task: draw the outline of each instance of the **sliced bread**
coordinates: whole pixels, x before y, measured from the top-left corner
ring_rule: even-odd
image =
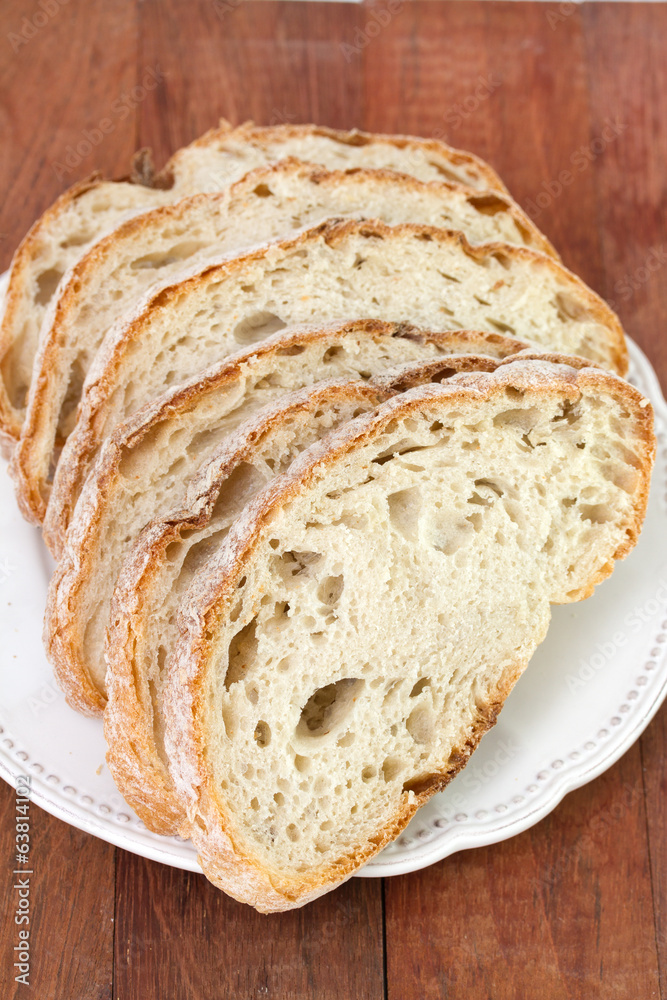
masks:
[[[104,715],[108,765],[119,790],[149,828],[161,834],[174,834],[182,828],[186,817],[170,776],[164,748],[163,692],[177,634],[177,612],[193,578],[202,572],[205,562],[223,542],[233,522],[255,493],[287,468],[298,454],[343,422],[372,409],[389,396],[426,382],[443,381],[471,367],[490,369],[507,362],[461,355],[403,364],[373,378],[370,382],[329,380],[280,398],[239,427],[195,474],[179,507],[148,523],[122,566],[111,604],[105,652],[108,700]],[[586,367],[584,359],[568,358],[568,363]],[[529,357],[528,351],[512,357]]]
[[[472,248],[461,234],[416,225],[396,226],[348,221],[323,225],[212,267],[149,298],[131,319],[111,330],[91,367],[79,409],[77,423],[60,457],[44,525],[44,537],[54,553],[59,551],[73,505],[101,441],[139,405],[221,357],[264,338],[287,324],[321,322],[358,315],[412,322],[429,329],[481,329],[533,341],[543,349],[582,356],[624,372],[627,363],[624,336],[616,315],[589,288],[555,261],[525,248],[496,243]],[[55,409],[46,402],[32,412],[11,466],[25,516],[32,516],[45,499],[33,484],[44,480],[52,452]],[[44,370],[44,380],[52,380],[52,372]]]
[[[221,889],[265,912],[303,905],[345,880],[401,832],[417,808],[461,770],[497,715],[548,626],[551,604],[585,599],[635,544],[645,510],[654,445],[650,404],[628,384],[607,372],[529,361],[502,365],[495,373],[455,376],[445,385],[431,385],[400,394],[316,444],[248,504],[217,553],[196,576],[177,622],[182,634],[167,680],[165,748],[204,873]]]
[[[221,190],[252,169],[289,156],[303,158],[331,169],[361,167],[397,170],[425,180],[445,180],[483,190],[506,192],[503,183],[489,166],[471,154],[458,151],[441,142],[408,137],[337,131],[310,125],[261,128],[250,123],[233,129],[226,121],[174,155],[161,174],[154,176],[144,157],[136,174],[141,183],[102,181],[97,175],[65,192],[34,225],[15,254],[0,332],[0,427],[6,443],[19,438],[41,325],[60,280],[94,242],[131,216],[200,192]]]
[[[69,272],[68,281],[63,281],[43,329],[28,401],[25,433],[20,460],[22,467],[31,468],[36,455],[45,456],[38,474],[26,496],[34,495],[33,514],[41,522],[49,492],[49,473],[55,459],[45,440],[62,444],[73,425],[84,379],[110,325],[134,306],[150,286],[168,284],[187,269],[198,272],[213,255],[218,259],[255,243],[263,243],[333,217],[378,219],[390,224],[410,222],[439,225],[464,232],[471,243],[500,240],[554,253],[551,247],[513,203],[501,194],[484,194],[446,182],[425,182],[390,171],[355,170],[330,172],[293,160],[256,170],[222,194],[203,194],[134,218],[97,243]]]
[[[494,357],[508,356],[516,350],[517,341],[471,333],[418,334],[408,328],[371,321],[358,321],[329,329],[287,332],[212,368],[142,408],[105,440],[95,467],[79,499],[49,591],[44,633],[47,651],[59,681],[73,707],[91,714],[100,713],[106,703],[104,637],[109,615],[109,605],[120,567],[139,533],[147,523],[182,502],[189,481],[200,466],[241,423],[259,409],[292,390],[332,377],[366,379],[398,363],[444,357],[466,351],[467,365],[475,368],[494,367]],[[470,356],[470,345],[476,343],[482,348],[479,356]]]

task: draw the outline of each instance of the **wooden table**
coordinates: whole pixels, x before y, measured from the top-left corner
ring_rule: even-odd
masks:
[[[135,147],[151,145],[159,161],[225,116],[236,122],[252,116],[258,123],[316,121],[334,126],[440,135],[489,159],[576,271],[610,301],[667,382],[667,270],[663,269],[667,196],[667,6],[659,4],[574,3],[409,2],[387,19],[388,0],[375,6],[226,0],[66,0],[3,0],[0,18],[0,183],[4,201],[0,219],[0,267],[4,268],[29,223],[67,186],[96,168],[121,176]],[[68,827],[33,807],[33,929],[32,987],[15,987],[11,974],[13,931],[4,923],[0,945],[1,995],[53,1000],[254,998],[516,1000],[520,998],[638,1000],[667,995],[667,808],[666,799],[667,713],[663,710],[642,738],[609,773],[569,796],[552,815],[524,835],[490,848],[466,852],[419,873],[380,882],[358,879],[299,912],[264,917],[224,896],[200,877],[145,861]],[[13,832],[13,792],[1,782],[2,857],[9,873]],[[106,117],[114,125],[89,154],[63,169],[66,153]],[[158,84],[136,102],[131,90],[151,72]],[[2,914],[9,916],[11,878],[4,875]]]

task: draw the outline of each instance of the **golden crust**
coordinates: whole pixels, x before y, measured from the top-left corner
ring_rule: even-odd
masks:
[[[474,154],[454,148],[439,140],[400,135],[364,132],[356,129],[347,131],[309,124],[287,124],[271,126],[258,126],[250,120],[234,128],[226,119],[221,119],[218,126],[210,130],[185,149],[202,146],[228,145],[230,141],[250,144],[259,143],[263,144],[311,135],[324,137],[342,144],[360,146],[383,142],[398,148],[426,150],[441,159],[466,168],[479,181],[479,187],[507,193],[505,185],[490,165]],[[180,150],[172,158],[169,166],[178,168]]]
[[[301,906],[349,876],[404,828],[415,809],[449,781],[455,772],[445,766],[419,794],[413,808],[406,800],[378,834],[377,843],[361,845],[355,856],[308,879],[277,878],[234,842],[229,821],[206,756],[206,674],[213,648],[216,628],[237,596],[247,560],[261,544],[276,511],[306,491],[336,461],[379,434],[391,421],[432,406],[437,416],[437,405],[458,406],[477,400],[481,405],[511,386],[543,399],[556,392],[575,399],[585,391],[610,394],[627,405],[640,449],[640,480],[624,542],[618,547],[614,558],[623,558],[636,542],[645,513],[655,445],[651,406],[631,385],[608,373],[588,368],[578,370],[530,363],[502,365],[494,375],[467,375],[446,387],[430,385],[395,397],[377,411],[346,426],[318,448],[313,448],[248,506],[235,525],[225,550],[227,555],[203,581],[196,581],[181,616],[183,636],[176,652],[168,687],[166,706],[169,751],[177,783],[187,807],[191,835],[207,878],[235,897],[267,912]],[[492,723],[525,664],[516,664],[502,676],[497,697],[490,699],[488,719],[470,734],[467,751],[461,747],[459,769]],[[600,567],[585,587],[568,599],[583,599],[611,572],[611,561]]]
[[[58,197],[55,201],[32,226],[16,250],[10,266],[10,273],[8,286],[5,296],[5,306],[0,325],[0,369],[14,342],[13,330],[21,299],[21,286],[31,262],[35,257],[43,238],[43,231],[52,221],[82,195],[102,182],[101,175],[96,172],[71,187]],[[12,404],[4,376],[0,381],[0,431],[5,437],[15,441],[19,438],[22,424],[20,413]]]

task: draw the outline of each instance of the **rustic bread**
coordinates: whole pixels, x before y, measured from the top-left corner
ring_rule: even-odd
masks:
[[[471,248],[463,236],[426,226],[389,227],[377,223],[342,222],[326,224],[208,269],[149,298],[131,319],[110,332],[90,369],[76,424],[60,458],[44,524],[44,536],[51,550],[58,553],[72,508],[100,442],[139,405],[223,355],[262,338],[285,324],[327,321],[361,314],[393,321],[407,320],[429,329],[485,329],[535,341],[540,347],[583,356],[624,371],[627,351],[620,323],[605,303],[557,262],[524,248],[500,244]],[[43,499],[32,486],[45,472],[53,436],[40,433],[40,424],[48,419],[45,406],[27,424],[12,467],[23,512],[29,517]]]
[[[511,355],[517,342],[467,333],[419,335],[407,328],[370,321],[357,321],[330,329],[285,333],[216,366],[142,408],[105,441],[96,466],[82,492],[67,536],[65,547],[50,586],[44,633],[47,651],[59,681],[73,707],[92,714],[101,712],[105,703],[104,640],[109,604],[120,567],[138,534],[149,521],[182,502],[189,479],[229,434],[254,412],[289,391],[332,377],[366,379],[400,362],[433,358],[441,354],[449,366],[450,356],[478,342],[486,353],[486,357],[466,355],[468,367],[493,367],[493,356]]]
[[[163,691],[177,633],[176,626],[178,607],[195,575],[200,573],[211,553],[221,545],[230,527],[252,495],[287,468],[295,456],[341,423],[373,408],[386,398],[419,384],[446,379],[471,367],[490,370],[505,362],[461,355],[403,364],[374,377],[370,382],[329,380],[284,396],[245,423],[196,471],[181,505],[149,523],[143,530],[121,569],[111,604],[106,649],[108,702],[104,714],[108,766],[120,791],[150,829],[162,834],[176,834],[185,821],[182,804],[174,789],[164,751]],[[583,359],[567,358],[568,363],[582,367],[588,364]],[[536,355],[541,359],[564,360],[555,356]],[[514,358],[531,356],[526,351]]]
[[[345,880],[403,829],[417,808],[457,774],[493,722],[549,624],[549,605],[585,599],[634,545],[644,516],[654,444],[650,404],[614,374],[531,361],[502,365],[495,373],[462,376],[400,394],[311,447],[290,469],[251,501],[218,551],[196,577],[178,620],[182,635],[167,682],[165,744],[177,788],[187,808],[190,832],[206,876],[227,893],[264,911],[285,910],[308,902]]]
[[[53,442],[63,442],[74,423],[83,381],[107,330],[155,283],[168,284],[186,269],[200,270],[213,255],[229,254],[254,243],[263,243],[334,216],[379,219],[390,224],[410,222],[440,225],[465,232],[471,242],[502,240],[553,253],[552,248],[508,198],[442,182],[424,182],[390,171],[355,170],[330,172],[293,160],[254,171],[223,194],[202,194],[131,219],[98,243],[70,270],[68,280],[62,283],[50,319],[50,327],[44,327],[29,396],[21,465],[31,467],[37,454],[43,459],[31,492],[36,498],[32,513],[41,521],[49,491],[48,473],[54,463]]]
[[[187,820],[170,776],[164,750],[162,699],[168,664],[176,638],[177,610],[195,574],[200,571],[213,547],[217,547],[249,499],[273,477],[287,468],[295,456],[335,427],[377,406],[391,394],[361,380],[328,380],[286,396],[243,424],[196,474],[181,506],[146,525],[121,570],[111,604],[105,652],[107,665],[106,682],[108,700],[103,716],[109,769],[120,792],[150,830],[166,835],[177,833]]]
[[[19,437],[42,321],[48,322],[47,309],[62,277],[94,242],[129,216],[200,192],[221,190],[252,169],[288,156],[300,157],[332,169],[360,167],[396,170],[427,180],[445,180],[479,189],[506,192],[503,184],[493,170],[477,157],[454,149],[438,141],[398,136],[383,136],[306,126],[255,127],[251,122],[234,129],[226,121],[174,155],[161,174],[156,177],[144,156],[133,174],[141,183],[103,181],[96,175],[66,191],[32,228],[15,254],[0,335],[0,426],[6,442]]]

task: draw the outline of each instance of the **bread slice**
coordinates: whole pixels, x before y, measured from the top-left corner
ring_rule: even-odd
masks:
[[[165,701],[167,753],[204,874],[221,889],[263,911],[284,910],[304,904],[341,883],[401,832],[417,808],[460,771],[497,715],[548,626],[551,604],[585,599],[635,544],[645,510],[654,445],[650,404],[626,383],[609,373],[532,361],[501,365],[495,373],[456,376],[447,383],[410,390],[349,423],[314,446],[248,504],[218,552],[196,576],[178,620],[182,634],[168,678]]]
[[[296,456],[332,429],[373,408],[392,395],[427,382],[442,381],[471,368],[490,370],[506,362],[459,354],[400,365],[368,381],[328,380],[282,397],[274,404],[266,407],[236,430],[193,476],[182,505],[147,524],[121,569],[111,604],[106,646],[108,700],[104,715],[108,765],[119,790],[149,828],[161,834],[173,834],[184,828],[185,816],[170,775],[164,749],[163,691],[177,634],[177,610],[191,582],[223,542],[233,522],[253,495],[289,466]],[[568,362],[582,368],[588,364],[583,359],[567,358]],[[530,357],[528,351],[512,357]]]
[[[409,225],[390,228],[379,223],[344,222],[323,224],[280,243],[261,248],[215,266],[150,298],[129,322],[111,331],[89,372],[77,420],[59,461],[44,525],[44,536],[52,551],[59,552],[71,510],[100,442],[141,403],[219,358],[287,324],[329,321],[357,315],[412,322],[428,329],[482,329],[534,341],[543,349],[580,355],[624,371],[627,363],[624,336],[617,318],[601,299],[555,261],[524,248],[495,243],[472,249],[463,236],[430,227]],[[53,410],[45,401],[28,422],[12,466],[19,498],[27,517],[44,501],[32,485],[46,475],[53,439]]]
[[[164,750],[162,699],[169,659],[176,639],[176,621],[179,605],[193,579],[251,497],[278,473],[301,451],[339,425],[377,406],[391,394],[361,380],[327,380],[307,389],[291,393],[244,423],[196,474],[181,505],[146,525],[122,567],[112,600],[105,651],[108,700],[104,713],[104,729],[108,746],[107,763],[119,791],[149,829],[167,836],[185,829],[186,817],[170,776]]]
[[[104,644],[110,601],[120,567],[138,534],[148,522],[181,503],[190,478],[229,434],[256,411],[292,390],[332,377],[366,379],[398,363],[443,356],[450,365],[449,355],[466,351],[468,363],[476,368],[494,366],[493,355],[504,357],[514,352],[517,342],[468,333],[418,334],[409,328],[369,321],[358,321],[328,329],[287,332],[210,369],[140,410],[105,441],[97,463],[82,492],[66,540],[66,544],[50,586],[44,633],[47,651],[59,681],[73,707],[91,714],[102,712],[106,700]],[[486,356],[470,357],[470,346],[477,343]]]
[[[42,470],[31,488],[36,498],[32,513],[41,521],[49,491],[48,474],[53,463],[52,442],[64,441],[75,420],[83,382],[110,325],[131,308],[153,283],[168,284],[186,268],[199,271],[211,257],[234,253],[253,243],[262,243],[332,217],[375,218],[391,224],[409,222],[437,224],[464,231],[472,242],[503,240],[552,252],[552,248],[508,198],[442,182],[424,182],[390,171],[328,171],[293,160],[254,171],[223,194],[197,196],[132,219],[97,244],[71,270],[49,315],[50,327],[44,327],[28,403],[25,442],[21,449],[21,463],[30,467],[34,455],[43,455]]]
[[[103,181],[96,175],[64,193],[32,228],[14,255],[0,338],[0,427],[6,442],[19,437],[40,329],[58,282],[95,241],[134,214],[177,201],[194,193],[220,191],[250,170],[291,155],[334,169],[361,167],[397,170],[427,181],[445,180],[483,190],[506,192],[503,184],[493,170],[480,159],[434,140],[338,131],[310,125],[260,128],[249,122],[235,129],[223,120],[220,125],[174,155],[161,174],[154,176],[145,156],[134,174],[141,183]]]

